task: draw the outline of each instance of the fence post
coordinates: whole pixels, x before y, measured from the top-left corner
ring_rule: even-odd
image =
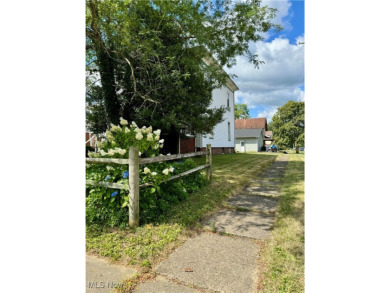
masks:
[[[207,176],[209,181],[211,182],[212,180],[212,151],[211,144],[207,144],[206,147],[207,154],[206,155],[206,164],[209,164],[209,168],[207,168]]]
[[[129,151],[129,227],[135,227],[139,226],[139,151],[138,147],[134,146],[130,146]]]

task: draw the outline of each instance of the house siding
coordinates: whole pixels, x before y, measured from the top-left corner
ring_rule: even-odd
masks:
[[[240,137],[235,138],[235,151],[240,152],[241,152],[241,141],[243,141],[245,142],[246,152],[256,152],[261,151],[261,149],[264,143],[264,130],[262,129],[260,133],[261,134],[260,137],[254,137],[252,138],[248,137],[244,137],[240,138]]]
[[[231,109],[225,112],[223,117],[223,121],[215,126],[213,130],[213,138],[210,138],[209,134],[203,136],[199,135],[196,140],[196,146],[202,148],[206,147],[207,144],[211,144],[213,148],[230,148],[234,149],[234,112],[234,93],[231,89],[226,86],[222,86],[222,87],[218,89],[214,89],[212,93],[212,102],[209,108],[218,108],[222,106],[227,106],[227,100],[229,97],[229,108]],[[230,141],[228,138],[228,126],[230,122]]]
[[[259,138],[236,138],[235,141],[235,151],[237,152],[241,152],[241,141],[244,141],[245,143],[246,152],[256,152],[260,151],[261,146],[259,142]]]

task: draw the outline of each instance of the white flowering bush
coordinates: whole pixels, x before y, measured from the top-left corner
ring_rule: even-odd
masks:
[[[128,152],[129,146],[138,146],[140,154],[145,154],[145,156],[150,157],[159,154],[159,151],[163,146],[164,139],[160,139],[161,130],[153,130],[151,126],[147,127],[143,125],[140,129],[134,121],[129,125],[126,119],[120,118],[120,122],[121,126],[112,124],[110,129],[106,131],[105,135],[106,139],[98,143],[98,147],[99,151],[97,153],[89,152],[88,156],[92,158],[128,158]]]
[[[163,146],[163,139],[160,139],[160,130],[153,131],[152,127],[138,127],[133,121],[130,125],[125,119],[120,118],[120,125],[111,125],[110,129],[106,131],[105,135],[106,139],[98,143],[98,152],[89,152],[88,156],[92,158],[128,158],[129,146],[138,146],[140,156],[152,157],[158,155],[160,150]],[[104,223],[110,226],[119,226],[127,223],[128,213],[128,190],[117,190],[99,186],[87,186],[86,210],[87,220],[87,224],[98,223]],[[141,189],[142,198],[152,195],[153,201],[157,200],[156,196],[161,193],[160,184],[167,181],[174,171],[174,167],[166,163],[161,162],[144,166],[140,166],[140,184],[147,183],[152,183],[151,187]],[[86,176],[88,180],[118,183],[128,185],[128,165],[108,164],[87,164],[87,169]],[[153,208],[153,204],[148,203],[147,208]]]

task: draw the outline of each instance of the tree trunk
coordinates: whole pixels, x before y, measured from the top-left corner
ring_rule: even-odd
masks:
[[[102,50],[98,54],[99,69],[104,96],[104,103],[109,123],[113,123],[115,124],[119,123],[119,118],[120,104],[116,94],[115,87],[115,77],[114,73],[115,69],[114,60],[112,60],[108,54]]]
[[[296,149],[296,154],[299,154],[299,146],[297,144]]]

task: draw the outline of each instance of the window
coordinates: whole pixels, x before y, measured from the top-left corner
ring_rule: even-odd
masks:
[[[227,109],[228,107],[230,112],[230,108],[229,97],[229,93],[227,93]]]
[[[228,141],[231,141],[231,137],[230,126],[230,122],[228,122]]]
[[[214,139],[214,134],[212,133],[209,134],[209,139]]]

